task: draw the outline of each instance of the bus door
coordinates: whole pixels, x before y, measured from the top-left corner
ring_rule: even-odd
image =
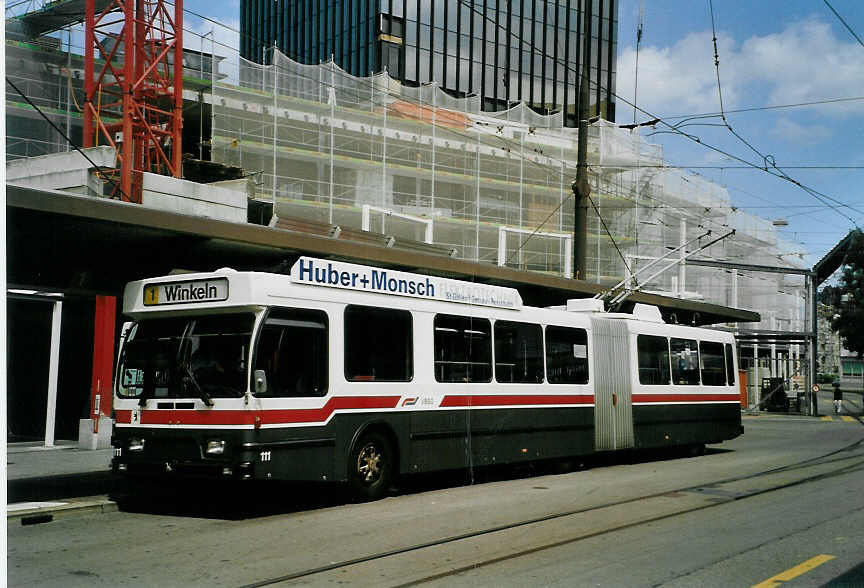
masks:
[[[412,460],[420,469],[466,468],[475,462],[476,450],[473,429],[479,425],[471,419],[481,417],[472,413],[472,395],[477,393],[479,383],[489,383],[492,378],[492,325],[489,319],[457,315],[437,314],[433,320],[433,367],[435,384],[430,388],[431,394],[417,399],[420,409],[412,413],[411,424],[412,448]],[[438,406],[438,410],[424,410],[426,401],[433,407]]]
[[[629,349],[629,334],[626,322],[619,319],[592,318],[592,332],[594,353],[595,431],[595,450],[602,451],[634,447],[634,439],[632,411],[631,376],[632,366]]]

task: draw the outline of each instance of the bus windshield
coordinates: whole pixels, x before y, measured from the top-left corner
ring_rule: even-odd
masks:
[[[209,405],[214,397],[239,397],[245,393],[248,381],[247,374],[248,356],[254,322],[253,313],[146,319],[134,323],[128,332],[118,367],[118,396],[122,398],[138,398],[142,400],[149,398],[200,398]]]

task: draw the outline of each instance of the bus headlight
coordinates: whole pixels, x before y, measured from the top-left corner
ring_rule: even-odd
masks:
[[[212,440],[207,442],[206,455],[222,455],[224,452],[225,444],[225,440]]]
[[[145,439],[141,438],[129,438],[129,444],[128,448],[130,452],[139,452],[144,450],[145,443]]]

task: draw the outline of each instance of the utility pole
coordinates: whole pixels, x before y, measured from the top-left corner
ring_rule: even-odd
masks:
[[[589,79],[591,56],[592,3],[587,1],[583,15],[583,44],[581,72],[577,105],[578,122],[577,167],[577,176],[571,187],[574,194],[574,215],[573,266],[574,278],[585,280],[586,270],[587,238],[587,210],[590,192],[590,188],[587,175],[587,140],[590,96]]]

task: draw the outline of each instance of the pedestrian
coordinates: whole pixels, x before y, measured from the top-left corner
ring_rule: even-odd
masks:
[[[841,412],[842,408],[843,397],[842,392],[840,388],[840,384],[839,380],[834,380],[833,384],[833,395],[834,413],[837,414]]]

